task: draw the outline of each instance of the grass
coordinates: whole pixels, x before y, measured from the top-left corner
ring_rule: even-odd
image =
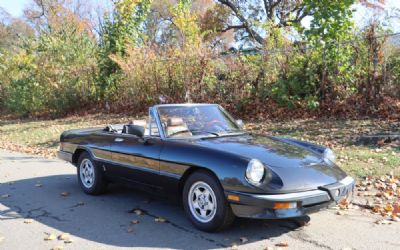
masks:
[[[366,135],[391,134],[400,134],[400,121],[394,122],[376,120],[297,120],[281,122],[274,122],[270,121],[247,123],[246,128],[254,132],[291,137],[309,141],[333,148],[338,156],[338,164],[345,170],[358,177],[369,176],[378,176],[392,172],[396,175],[400,175],[400,151],[399,142],[383,143],[371,143],[364,145],[359,143],[359,138]],[[0,119],[0,148],[2,148],[53,157],[57,149],[59,136],[64,130],[87,127],[102,126],[112,123],[126,123],[134,117],[125,117],[121,115],[103,114],[76,116],[61,119],[49,120],[14,120]]]

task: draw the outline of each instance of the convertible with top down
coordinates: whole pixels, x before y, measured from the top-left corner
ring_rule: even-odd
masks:
[[[120,182],[129,183],[181,198],[186,213],[191,222],[198,228],[205,231],[216,231],[228,227],[236,217],[272,219],[300,217],[330,206],[351,197],[354,187],[354,180],[336,165],[334,153],[330,149],[311,143],[288,138],[255,134],[244,131],[242,120],[235,120],[221,106],[213,104],[163,104],[150,107],[148,120],[134,120],[122,125],[109,125],[104,128],[92,128],[71,130],[63,132],[60,138],[60,147],[58,157],[71,163],[77,167],[78,182],[85,193],[96,195],[103,193],[110,182]]]

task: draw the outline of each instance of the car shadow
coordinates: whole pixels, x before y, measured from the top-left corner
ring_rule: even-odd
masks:
[[[0,185],[0,193],[7,193],[11,196],[0,200],[5,209],[0,210],[0,221],[12,220],[24,218],[31,218],[49,227],[56,232],[67,232],[77,237],[113,246],[191,249],[206,249],[224,247],[230,247],[233,242],[239,245],[244,245],[265,239],[270,239],[299,228],[302,222],[290,220],[276,220],[272,221],[244,219],[237,219],[231,227],[224,231],[216,233],[205,233],[194,228],[187,219],[181,206],[175,199],[171,200],[121,185],[110,185],[107,192],[100,196],[92,196],[84,194],[80,189],[75,175],[55,175],[26,179]],[[165,222],[159,222],[160,217],[165,219]],[[242,237],[246,238],[245,242],[240,242]],[[139,222],[132,225],[132,221]]]

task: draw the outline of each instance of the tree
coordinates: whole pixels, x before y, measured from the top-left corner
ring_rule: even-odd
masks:
[[[133,45],[135,46],[143,42],[143,25],[150,11],[152,0],[113,0],[113,13],[105,18],[104,24],[100,31],[100,55],[99,59],[100,75],[100,86],[99,84],[100,97],[104,98],[107,90],[115,90],[119,75],[118,73],[119,67],[110,57],[112,55],[125,56],[127,45]]]
[[[301,0],[265,0],[261,1],[257,0],[251,1],[229,0],[216,0],[222,5],[230,9],[231,13],[230,22],[226,23],[222,31],[225,32],[233,29],[238,32],[240,42],[241,41],[249,41],[257,46],[262,46],[265,42],[265,30],[262,29],[262,24],[267,22],[270,23],[274,23],[276,27],[284,27],[293,26],[300,23],[306,16],[313,15],[315,11],[307,5]]]

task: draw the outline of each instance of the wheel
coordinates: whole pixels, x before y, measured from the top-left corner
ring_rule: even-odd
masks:
[[[235,217],[230,206],[226,200],[223,190],[219,182],[211,173],[204,171],[196,171],[188,177],[185,183],[183,191],[183,205],[187,215],[194,226],[201,230],[209,232],[219,231],[229,226],[234,221]]]
[[[84,152],[79,156],[77,170],[78,181],[81,187],[85,193],[93,195],[97,195],[105,192],[107,184],[103,177],[103,172],[101,168],[97,166],[92,158],[89,153]]]

